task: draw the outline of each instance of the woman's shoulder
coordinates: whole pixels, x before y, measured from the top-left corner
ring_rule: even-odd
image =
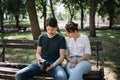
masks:
[[[87,38],[88,38],[88,36],[84,34],[80,34],[80,37]]]
[[[68,40],[71,38],[67,36],[66,35],[65,39]]]

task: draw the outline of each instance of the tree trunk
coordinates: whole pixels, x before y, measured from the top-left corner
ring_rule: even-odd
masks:
[[[46,24],[45,26],[46,22],[46,18],[47,16],[46,13],[46,9],[44,12],[44,31],[46,31]]]
[[[39,26],[37,15],[35,5],[35,0],[26,0],[26,5],[28,13],[30,20],[32,31],[33,39],[36,40],[37,40],[39,36],[41,33]]]
[[[52,0],[50,0],[50,4],[53,17],[55,18],[54,10],[53,7]]]
[[[47,3],[46,0],[45,1],[43,0],[42,1],[43,5],[42,3],[43,8],[43,12],[44,20],[44,31],[46,31],[46,25],[45,25],[47,14],[46,15],[47,8],[46,7]]]
[[[15,15],[16,25],[16,26],[19,30],[19,15]]]
[[[3,33],[4,33],[3,22],[3,12],[1,4],[2,5],[1,3],[3,2],[0,0],[0,23],[1,31],[0,32]]]
[[[90,23],[90,36],[92,37],[96,37],[95,24],[95,15],[97,3],[97,0],[90,0],[90,21],[89,19]]]
[[[81,29],[83,29],[83,24],[84,14],[83,11],[84,13],[82,6],[81,8]]]
[[[113,18],[112,15],[109,14],[109,29],[112,29],[113,22]]]

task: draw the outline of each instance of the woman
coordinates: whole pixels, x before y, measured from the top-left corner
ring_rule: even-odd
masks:
[[[83,80],[83,74],[85,74],[89,72],[90,72],[91,68],[91,64],[90,64],[89,60],[88,60],[91,54],[90,44],[89,40],[87,36],[82,34],[79,34],[78,29],[78,24],[77,24],[73,22],[68,22],[70,23],[66,24],[65,28],[67,36],[66,39],[67,48],[66,53],[66,60],[68,61],[66,65],[66,70],[69,76],[69,80]]]

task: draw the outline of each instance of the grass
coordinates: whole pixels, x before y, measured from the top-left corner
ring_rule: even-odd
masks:
[[[111,71],[111,72],[115,73],[115,75],[116,79],[120,78],[120,65],[119,67],[120,63],[120,54],[119,56],[120,48],[120,31],[118,30],[97,30],[96,33],[97,37],[94,38],[90,37],[89,36],[90,40],[90,41],[97,40],[102,41],[103,46],[104,50],[103,52],[100,52],[100,60],[104,65],[105,68],[109,68]],[[11,62],[29,63],[34,62],[36,60],[35,57],[35,50],[25,50],[21,49],[23,50],[19,49],[6,49],[5,56],[6,61]],[[1,38],[5,37],[4,38],[20,39],[32,39],[32,35],[31,32],[16,32],[14,33],[9,33],[3,34],[5,35],[0,34]],[[80,31],[80,33],[88,35],[89,33],[89,31]],[[95,54],[92,53],[92,55],[91,60],[95,60]],[[60,32],[64,35],[65,35],[65,32],[64,31]]]

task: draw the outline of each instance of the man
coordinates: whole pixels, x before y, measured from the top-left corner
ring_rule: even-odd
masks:
[[[35,63],[30,64],[30,65],[25,68],[24,68],[16,73],[16,80],[27,80],[32,77],[44,73],[43,69],[42,71],[43,66],[44,65],[39,63],[42,63],[42,61],[45,61],[49,63],[51,65],[46,68],[45,67],[45,71],[46,71],[56,80],[67,80],[67,76],[64,70],[61,66],[61,62],[64,60],[65,54],[66,45],[65,38],[61,35],[57,33],[57,29],[58,25],[57,24],[57,20],[55,18],[51,17],[46,20],[46,27],[47,33],[45,34],[40,35],[38,39],[38,43],[36,52],[36,56],[37,62]]]

